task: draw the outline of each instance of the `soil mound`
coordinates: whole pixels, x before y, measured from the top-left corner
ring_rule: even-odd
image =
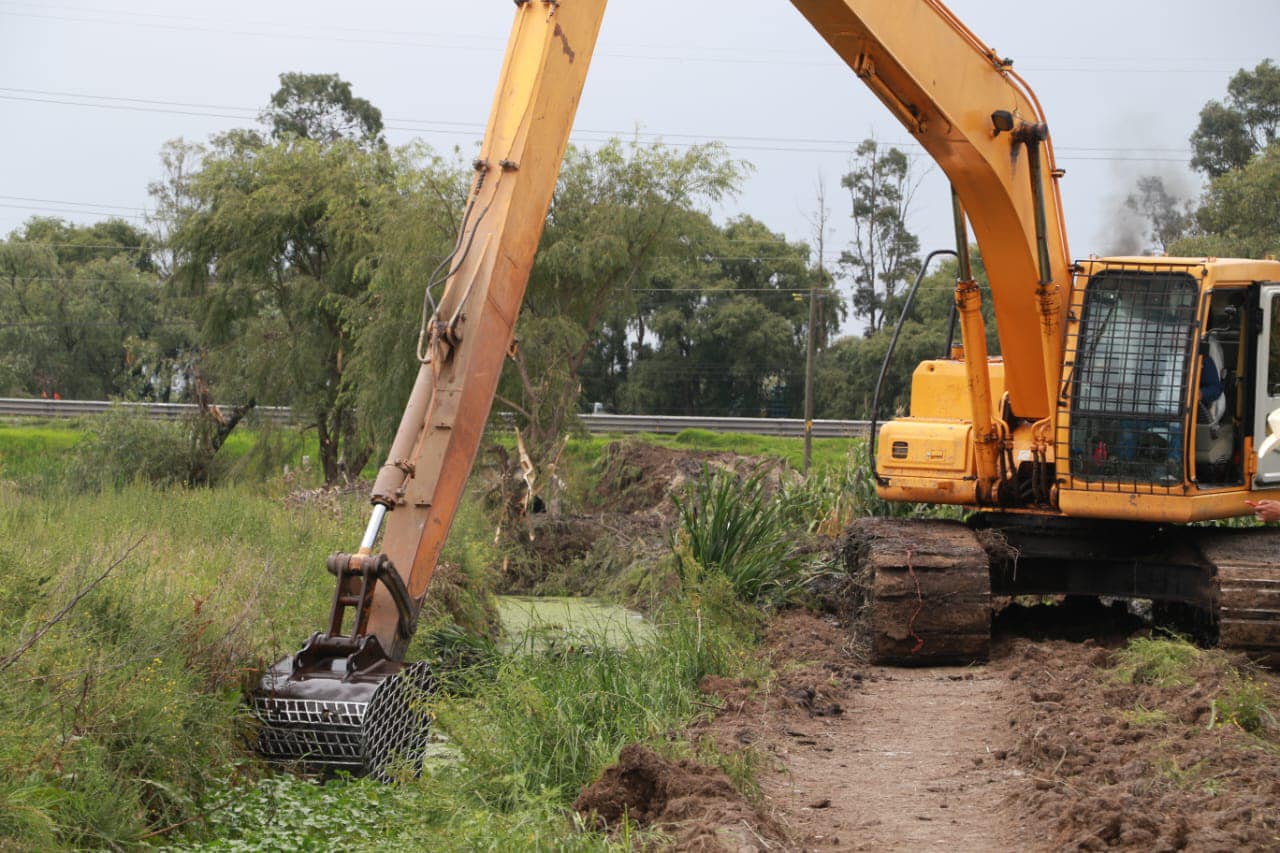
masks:
[[[1061,850],[1214,850],[1275,849],[1280,846],[1280,815],[1274,806],[1280,798],[1280,753],[1273,740],[1245,732],[1215,712],[1215,700],[1237,687],[1235,673],[1222,653],[1206,652],[1186,684],[1163,686],[1141,682],[1141,672],[1129,678],[1115,668],[1116,653],[1092,644],[1012,641],[1010,677],[1024,693],[1009,724],[1022,734],[1012,757],[1027,769],[1032,784],[1018,799],[1057,833],[1052,846]]]
[[[745,476],[763,466],[781,470],[780,465],[758,457],[746,457],[727,451],[695,451],[669,448],[638,440],[631,439],[612,443],[603,449],[600,463],[601,471],[596,495],[602,506],[617,514],[629,514],[653,511],[666,515],[674,512],[674,506],[668,496],[699,477],[704,467],[728,469]]]
[[[803,611],[793,610],[778,614],[766,631],[765,645],[778,673],[777,689],[772,700],[776,707],[801,710],[811,717],[839,716],[844,713],[850,690],[860,684],[864,678],[861,662],[864,656],[850,631],[830,617],[823,618]]]
[[[616,764],[605,770],[600,778],[583,790],[573,805],[574,810],[586,816],[602,829],[616,826],[626,815],[643,827],[656,827],[670,835],[674,846],[679,850],[732,851],[768,850],[774,848],[767,838],[777,836],[777,830],[751,806],[733,786],[722,771],[687,760],[671,761],[644,747],[633,744],[623,749]]]

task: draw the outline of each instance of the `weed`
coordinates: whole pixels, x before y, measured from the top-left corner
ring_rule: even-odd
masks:
[[[215,787],[200,805],[204,826],[187,841],[176,843],[170,850],[242,851],[321,850],[342,848],[354,837],[366,836],[377,831],[386,811],[394,808],[401,797],[396,788],[369,781],[338,778],[327,784],[282,774],[263,778],[253,783],[225,784]]]
[[[759,782],[759,774],[764,765],[764,758],[759,749],[751,745],[726,752],[718,748],[711,738],[703,738],[698,742],[695,754],[700,763],[718,768],[725,773],[733,787],[753,805],[760,805],[763,799],[763,792]]]
[[[203,792],[244,760],[240,728],[239,686],[247,667],[305,638],[324,609],[329,587],[322,560],[339,540],[342,519],[323,516],[300,517],[254,490],[167,490],[137,483],[95,495],[54,491],[37,497],[0,492],[0,626],[11,639],[0,651],[2,659],[49,622],[131,542],[143,543],[112,575],[85,595],[5,672],[7,688],[0,697],[0,840],[27,849],[131,846],[153,830],[192,818]]]
[[[1233,672],[1230,686],[1226,692],[1212,700],[1212,714],[1210,728],[1217,724],[1234,725],[1252,734],[1262,733],[1268,726],[1274,726],[1276,718],[1269,706],[1266,689],[1252,675]]]
[[[1212,780],[1205,780],[1205,773],[1209,762],[1202,760],[1184,767],[1180,764],[1176,756],[1163,756],[1156,761],[1155,768],[1159,777],[1170,787],[1185,790],[1199,789]]]
[[[1139,704],[1135,708],[1123,712],[1124,719],[1133,725],[1141,727],[1164,727],[1168,722],[1168,714],[1162,709],[1149,709]]]
[[[439,719],[465,761],[431,765],[422,779],[383,789],[345,779],[323,785],[281,776],[254,782],[259,766],[244,751],[241,685],[262,662],[295,648],[322,620],[332,588],[323,558],[358,534],[368,509],[357,495],[322,504],[283,503],[281,482],[190,490],[112,474],[100,495],[69,488],[0,487],[0,631],[9,638],[0,658],[14,651],[132,541],[144,539],[137,552],[6,670],[6,691],[0,694],[0,849],[132,848],[167,843],[226,850],[276,849],[609,850],[617,843],[577,826],[566,807],[579,788],[614,760],[625,742],[663,740],[703,710],[696,685],[705,674],[737,675],[763,617],[740,602],[727,578],[715,572],[686,577],[683,600],[655,607],[656,640],[617,649],[593,640],[541,654],[505,654],[493,645],[486,575],[492,572],[491,529],[477,504],[465,505],[444,557],[453,569],[437,574],[423,619],[421,648],[456,668],[441,697]],[[69,483],[60,459],[38,450],[22,455],[21,477]],[[734,756],[728,767],[748,785],[750,757]],[[653,839],[626,828],[623,844],[644,847]],[[6,473],[16,458],[6,450]]]
[[[1159,687],[1188,686],[1196,681],[1191,671],[1201,660],[1204,653],[1186,639],[1172,637],[1140,637],[1132,640],[1119,654],[1119,665],[1117,672],[1121,678],[1135,684],[1147,684]]]
[[[462,755],[466,786],[492,807],[511,811],[530,798],[549,793],[565,804],[629,743],[650,741],[683,724],[696,712],[699,696],[696,684],[706,674],[731,674],[740,664],[738,628],[721,621],[734,610],[723,608],[723,593],[713,589],[671,606],[658,617],[654,642],[613,649],[603,635],[578,648],[504,655],[484,680],[469,684],[464,696],[444,696],[436,710],[438,723]]]

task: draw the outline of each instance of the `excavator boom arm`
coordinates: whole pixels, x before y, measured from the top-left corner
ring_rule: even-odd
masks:
[[[1050,415],[1054,402],[1049,396],[1061,362],[1059,337],[1070,279],[1070,260],[1051,145],[1039,103],[1011,67],[960,22],[939,0],[792,0],[796,7],[937,163],[953,184],[973,227],[991,286],[1012,409],[1022,418],[1039,419]],[[1043,167],[1039,176],[1033,176],[1034,144],[1043,142]],[[1045,202],[1038,212],[1032,180],[1038,177]],[[997,133],[995,116],[1009,125]],[[1043,215],[1043,228],[1037,229],[1037,215]],[[1043,281],[1048,292],[1037,298]],[[1043,329],[1040,335],[1026,334],[1031,329]]]
[[[519,6],[479,160],[453,270],[428,330],[427,351],[391,451],[375,483],[371,499],[391,510],[382,550],[399,569],[414,602],[422,598],[442,549],[477,450],[516,323],[605,8],[605,0],[524,0]],[[390,595],[380,592],[375,597],[369,625],[388,649],[401,650],[408,638],[394,635],[396,606]]]

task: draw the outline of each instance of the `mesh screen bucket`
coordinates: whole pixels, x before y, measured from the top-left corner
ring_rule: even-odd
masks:
[[[438,685],[427,663],[418,661],[375,683],[349,683],[334,679],[313,678],[301,681],[280,681],[268,676],[263,689],[250,698],[251,710],[259,722],[256,749],[267,760],[308,770],[343,771],[389,781],[414,777],[421,773],[423,756],[428,745],[431,714],[427,703]]]
[[[399,673],[385,680],[375,692],[364,719],[361,747],[364,772],[382,781],[393,781],[417,776],[421,773],[423,758],[429,742],[429,730],[433,717],[427,703],[438,685],[426,662],[417,662],[407,666]]]
[[[251,701],[252,711],[261,724],[258,730],[256,746],[260,755],[272,762],[360,773],[362,768],[361,734],[368,704],[361,702],[285,698],[255,694]]]

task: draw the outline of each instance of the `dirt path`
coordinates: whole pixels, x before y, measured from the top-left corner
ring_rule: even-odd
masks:
[[[861,850],[1027,850],[1029,841],[1004,806],[1010,786],[1022,775],[1004,760],[1013,744],[1002,695],[1010,685],[1004,676],[986,667],[967,670],[870,670],[841,716],[809,720],[787,731],[777,754],[786,768],[766,783],[765,795],[805,848]]]

